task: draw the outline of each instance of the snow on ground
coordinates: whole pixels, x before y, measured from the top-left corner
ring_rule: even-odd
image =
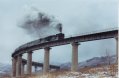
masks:
[[[118,78],[117,75],[117,74],[114,76],[110,76],[112,75],[107,74],[107,72],[101,72],[94,74],[85,74],[77,72],[67,72],[56,76],[52,75],[48,75],[50,74],[46,75],[40,76],[40,78]],[[38,78],[39,78],[39,77],[38,76]]]
[[[57,78],[78,78],[80,75],[80,73],[76,72],[71,72],[69,73],[70,72],[66,73],[66,74],[62,76],[62,75],[57,76]]]

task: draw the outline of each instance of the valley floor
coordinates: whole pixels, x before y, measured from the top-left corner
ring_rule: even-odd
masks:
[[[87,67],[80,69],[80,72],[72,72],[69,70],[64,70],[52,71],[48,73],[44,74],[40,73],[39,75],[39,73],[35,74],[31,77],[27,76],[21,77],[18,78],[118,78],[117,69],[117,65],[110,65],[108,66],[103,66],[91,67]],[[3,78],[5,78],[4,76]]]
[[[117,72],[117,65],[110,65],[108,66],[103,66],[91,67],[87,67],[80,69],[80,72],[72,72],[67,70],[53,71],[48,73],[44,75],[43,74],[39,75],[39,74],[35,76],[31,77],[28,78],[118,78],[117,75],[118,77]]]

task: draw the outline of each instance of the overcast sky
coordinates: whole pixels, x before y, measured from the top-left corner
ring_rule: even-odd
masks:
[[[0,0],[0,63],[11,63],[11,55],[17,47],[32,40],[37,39],[27,34],[24,30],[19,27],[18,26],[22,18],[24,18],[25,15],[33,13],[34,11],[37,12],[43,12],[49,15],[51,15],[53,16],[63,24],[63,33],[67,36],[88,32],[105,29],[116,27],[117,27],[117,8],[118,10],[117,4],[117,0]],[[105,39],[107,40],[103,40],[93,41],[81,43],[81,45],[79,45],[79,62],[89,59],[93,57],[101,56],[105,54],[106,48],[111,54],[115,54],[115,39]],[[50,62],[52,64],[60,64],[68,62],[71,62],[71,45],[67,45],[63,46],[53,47],[51,50],[51,52],[50,57],[51,55]],[[44,52],[44,50],[38,50],[33,53],[33,59],[34,61],[43,62]],[[26,58],[25,55],[22,57]]]

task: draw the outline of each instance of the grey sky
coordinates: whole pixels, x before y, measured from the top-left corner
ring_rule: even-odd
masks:
[[[98,30],[115,27],[117,26],[117,13],[118,9],[117,4],[117,0],[71,0],[25,0],[0,0],[0,37],[1,35],[0,42],[0,62],[5,63],[11,63],[11,53],[20,45],[32,40],[36,39],[38,38],[33,38],[33,37],[27,34],[26,34],[24,30],[18,27],[18,25],[23,17],[27,14],[29,13],[31,14],[38,11],[44,12],[50,15],[52,15],[57,19],[63,24],[63,31],[66,35],[67,36],[82,33]],[[104,55],[105,50],[108,48],[111,53],[114,54],[115,54],[115,40],[113,39],[106,39],[108,40],[103,40],[87,42],[83,43],[79,46],[79,61],[82,61],[91,58],[91,57]],[[67,45],[65,46],[61,46],[52,48],[51,53],[51,63],[60,63],[70,62],[71,60],[71,45]],[[43,62],[43,50],[39,50],[33,54],[33,60],[41,62]]]

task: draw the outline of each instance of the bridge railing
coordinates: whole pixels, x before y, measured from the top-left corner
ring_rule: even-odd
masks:
[[[89,32],[85,32],[78,34],[74,34],[66,36],[65,37],[67,38],[71,37],[84,35],[96,33],[102,32],[115,30],[119,30],[119,28],[117,27],[112,27],[114,28],[110,28],[101,30],[97,30]]]

